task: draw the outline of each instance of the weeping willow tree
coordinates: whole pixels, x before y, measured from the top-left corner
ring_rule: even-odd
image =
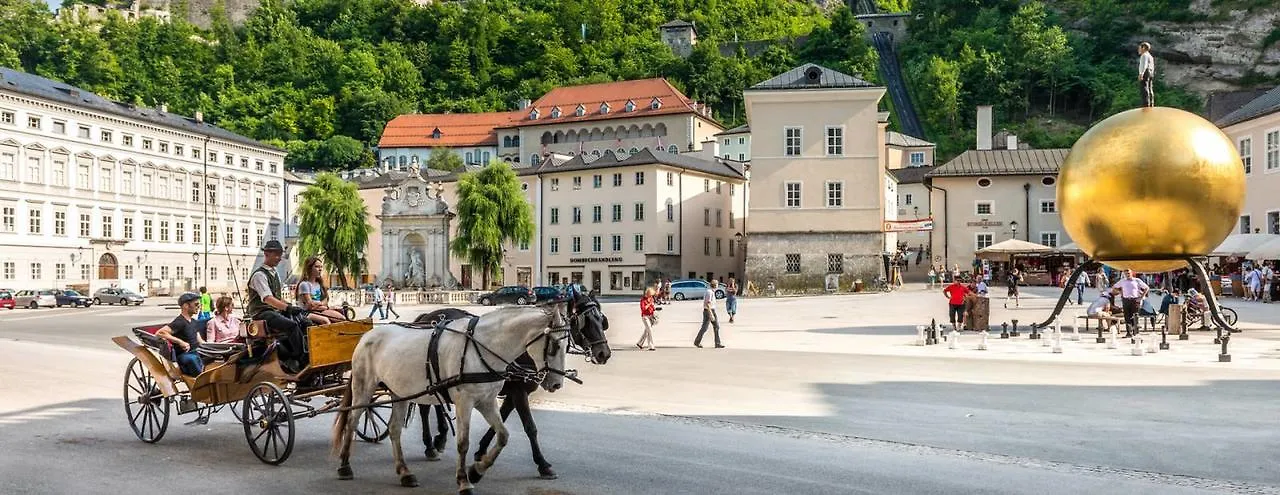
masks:
[[[373,228],[366,222],[367,210],[354,184],[342,180],[333,174],[325,173],[317,176],[316,182],[301,193],[301,201],[298,207],[299,230],[298,263],[302,264],[307,257],[319,255],[345,287],[353,287],[346,278],[349,272],[356,280],[364,267],[361,254],[365,251]]]
[[[465,173],[459,178],[457,211],[459,223],[457,233],[450,246],[451,252],[482,271],[483,287],[488,288],[491,274],[495,276],[504,256],[504,245],[531,241],[534,231],[532,209],[522,194],[517,176],[507,164],[495,161],[479,171]]]

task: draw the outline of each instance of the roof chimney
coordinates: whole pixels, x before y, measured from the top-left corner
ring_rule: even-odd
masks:
[[[1006,137],[1006,149],[1011,150],[1018,150],[1018,139],[1016,135],[1011,134]]]
[[[992,105],[980,105],[977,107],[976,130],[976,150],[992,150]]]
[[[200,111],[196,111],[194,114],[194,119],[196,123],[203,123],[204,121],[203,113]]]

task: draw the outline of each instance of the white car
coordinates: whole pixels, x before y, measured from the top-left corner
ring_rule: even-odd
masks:
[[[32,309],[36,309],[40,307],[46,307],[53,308],[57,306],[56,290],[24,290],[17,292],[14,296],[16,307],[23,307]]]
[[[711,286],[708,282],[698,279],[686,279],[671,282],[670,297],[675,300],[698,299],[702,299]],[[715,291],[715,298],[720,299],[725,298],[725,292],[722,287],[718,287]]]

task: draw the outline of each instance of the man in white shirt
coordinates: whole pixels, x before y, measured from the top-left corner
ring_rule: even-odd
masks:
[[[1261,272],[1263,292],[1262,295],[1262,301],[1265,303],[1269,303],[1273,301],[1271,295],[1273,280],[1275,273],[1270,262],[1264,262],[1263,267]]]
[[[1151,46],[1150,43],[1144,41],[1139,44],[1138,49],[1139,56],[1138,71],[1138,79],[1144,107],[1154,107],[1154,102],[1153,85],[1155,66],[1153,57],[1150,53]]]
[[[1112,287],[1121,291],[1123,309],[1125,321],[1128,326],[1125,337],[1131,337],[1137,327],[1137,314],[1141,306],[1141,301],[1147,296],[1149,289],[1148,285],[1138,277],[1133,270],[1128,270],[1127,276]]]
[[[721,343],[719,332],[720,329],[716,309],[717,304],[715,294],[718,284],[716,280],[711,280],[709,288],[704,295],[703,302],[703,316],[701,328],[694,342],[695,347],[701,348],[701,341],[708,328],[709,323],[714,329],[715,348],[725,348]]]
[[[374,299],[369,318],[373,318],[375,314],[381,310],[381,319],[387,319],[387,314],[384,305],[385,296],[383,291],[380,286],[375,286],[373,295]]]

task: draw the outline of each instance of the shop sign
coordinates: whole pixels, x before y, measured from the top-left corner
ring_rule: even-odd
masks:
[[[622,257],[591,257],[587,258],[570,258],[570,263],[615,263],[624,261]]]
[[[906,232],[929,231],[933,230],[933,218],[927,218],[923,219],[902,221],[884,221],[884,232]]]
[[[992,221],[984,219],[976,222],[967,222],[965,226],[972,227],[980,227],[984,228],[993,227],[1000,227],[1004,225],[1004,221]]]

